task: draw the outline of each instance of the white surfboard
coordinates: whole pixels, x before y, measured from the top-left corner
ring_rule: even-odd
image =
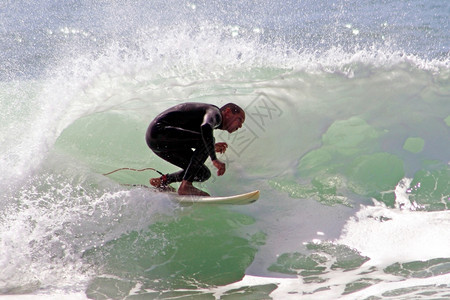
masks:
[[[179,195],[175,193],[168,193],[172,199],[173,198],[176,201],[183,204],[192,204],[196,203],[207,204],[223,204],[242,205],[249,204],[254,202],[259,199],[259,193],[260,195],[259,189],[251,192],[237,195],[229,196],[219,196],[221,197],[213,196],[206,196],[184,195]]]

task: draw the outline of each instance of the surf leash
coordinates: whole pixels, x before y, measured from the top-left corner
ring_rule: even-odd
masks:
[[[151,186],[155,191],[162,192],[175,192],[175,189],[167,183],[167,175],[162,173],[160,171],[150,167],[142,169],[126,168],[120,168],[107,173],[102,174],[102,175],[107,176],[119,171],[127,170],[132,171],[141,172],[145,171],[150,170],[154,171],[161,175],[162,184],[158,187]],[[144,187],[148,188],[150,187],[146,185],[136,184],[121,184],[125,186],[140,187]]]
[[[127,170],[132,171],[141,172],[149,170],[155,171],[156,172],[162,176],[164,176],[165,175],[161,172],[153,168],[148,167],[148,168],[141,169],[127,168],[120,168],[115,170],[108,173],[103,174],[101,175],[107,176],[119,171]]]

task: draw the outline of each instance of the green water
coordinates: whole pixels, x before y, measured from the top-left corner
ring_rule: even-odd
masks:
[[[86,259],[102,266],[100,270],[103,275],[92,282],[87,291],[88,295],[101,300],[103,296],[115,297],[119,295],[126,296],[137,283],[142,283],[139,287],[141,297],[156,295],[154,291],[147,294],[146,290],[159,290],[196,289],[213,285],[225,285],[242,279],[246,269],[252,262],[258,246],[264,243],[265,235],[261,232],[252,234],[244,232],[246,227],[255,223],[254,219],[245,215],[233,213],[218,207],[200,207],[176,219],[157,223],[140,232],[131,232],[107,243],[100,248],[91,250],[85,253]],[[110,290],[109,285],[117,286],[117,290]],[[108,279],[108,274],[115,275]]]

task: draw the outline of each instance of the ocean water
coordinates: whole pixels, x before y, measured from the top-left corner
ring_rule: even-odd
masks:
[[[58,1],[46,0],[35,2],[2,0],[0,10],[0,298],[27,299],[450,299],[450,25],[450,2],[441,0],[323,1]],[[216,140],[228,142],[229,150],[218,158],[227,163],[227,172],[221,177],[214,176],[200,187],[215,195],[227,195],[259,189],[262,197],[255,203],[243,206],[179,206],[165,195],[137,185],[146,185],[155,172],[123,170],[108,176],[101,175],[119,168],[155,168],[167,173],[176,170],[149,151],[143,138],[150,120],[171,105],[190,101],[221,105],[232,101],[246,109],[247,117],[244,127],[233,135],[216,130]]]

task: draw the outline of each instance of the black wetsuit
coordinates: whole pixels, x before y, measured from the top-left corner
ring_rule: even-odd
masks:
[[[213,134],[213,130],[220,127],[222,123],[222,118],[221,113],[218,107],[213,105],[201,103],[184,103],[171,108],[158,115],[150,124],[146,133],[146,142],[153,152],[167,161],[181,168],[181,171],[167,175],[167,184],[184,180],[192,182],[197,181],[202,182],[208,179],[211,175],[210,171],[204,164],[209,155],[212,161],[216,159],[215,148],[215,140]]]

